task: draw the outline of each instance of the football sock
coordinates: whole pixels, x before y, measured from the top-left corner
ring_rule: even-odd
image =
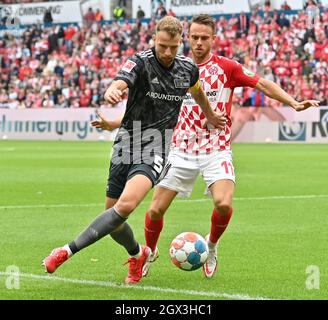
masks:
[[[141,255],[141,249],[139,244],[136,245],[138,246],[133,249],[135,250],[133,250],[129,252],[128,252],[132,258],[139,258]]]
[[[131,256],[134,256],[139,253],[139,246],[136,240],[135,240],[133,232],[130,226],[125,222],[117,229],[111,232],[110,235],[113,239],[114,240],[125,248]]]
[[[115,207],[112,207],[100,215],[80,234],[73,242],[69,243],[69,247],[72,253],[74,254],[84,248],[88,246],[97,241],[119,227],[121,224],[125,222],[126,218],[123,218],[115,209]]]
[[[227,215],[221,215],[214,207],[211,220],[211,230],[209,239],[212,244],[216,244],[223,233],[226,229],[228,225],[233,212],[233,208],[231,208]]]
[[[145,226],[144,230],[146,242],[146,245],[151,248],[152,252],[154,252],[161,232],[163,228],[164,220],[163,218],[159,220],[151,220],[148,211],[145,216]]]
[[[68,244],[64,245],[63,249],[67,251],[69,257],[73,255],[73,254]]]

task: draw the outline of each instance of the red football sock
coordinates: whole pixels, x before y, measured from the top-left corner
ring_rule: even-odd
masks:
[[[161,232],[163,228],[164,220],[163,218],[159,220],[151,220],[148,211],[145,216],[145,226],[144,230],[146,242],[146,245],[151,248],[151,249],[154,253]]]
[[[233,208],[231,208],[228,214],[224,215],[221,215],[214,207],[211,220],[212,224],[211,222],[210,242],[214,243],[218,243],[217,242],[227,227],[228,225],[233,212]]]

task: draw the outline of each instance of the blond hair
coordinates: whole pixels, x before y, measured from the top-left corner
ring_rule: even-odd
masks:
[[[174,17],[170,16],[166,16],[160,20],[159,21],[156,26],[156,35],[159,31],[163,31],[167,32],[173,39],[177,34],[181,35],[183,31],[183,28],[181,23],[180,20]]]

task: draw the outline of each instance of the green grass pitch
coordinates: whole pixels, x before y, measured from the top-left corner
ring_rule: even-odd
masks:
[[[179,233],[185,231],[195,231],[205,236],[209,232],[212,207],[211,200],[203,195],[205,185],[200,178],[195,185],[191,201],[177,199],[172,205],[166,215],[164,228],[159,243],[160,256],[150,271],[150,275],[139,284],[130,288],[122,284],[128,268],[122,264],[128,259],[124,249],[113,242],[110,237],[106,237],[79,253],[63,265],[52,275],[45,274],[40,262],[51,250],[72,240],[103,210],[110,151],[110,144],[105,142],[44,142],[0,141],[0,299],[191,299],[328,299],[327,231],[328,227],[328,145],[313,145],[237,144],[233,145],[237,184],[234,203],[234,214],[226,232],[222,237],[219,249],[219,271],[213,279],[205,279],[201,270],[190,272],[181,271],[171,263],[168,252],[171,240]],[[139,242],[144,243],[143,229],[144,215],[152,199],[150,194],[131,216],[129,221]],[[11,270],[19,270],[20,277],[16,278],[7,273]]]

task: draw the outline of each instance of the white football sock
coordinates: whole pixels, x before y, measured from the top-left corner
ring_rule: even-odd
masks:
[[[67,251],[68,252],[68,256],[71,257],[73,254],[70,249],[68,245],[69,244],[67,244],[63,246],[63,249]]]
[[[132,256],[131,254],[132,259],[133,258],[138,258],[136,259],[140,258],[141,254],[141,248],[139,243],[139,250],[138,254]]]
[[[212,243],[209,239],[208,241],[208,245],[209,249],[214,249],[217,245],[217,243]]]

